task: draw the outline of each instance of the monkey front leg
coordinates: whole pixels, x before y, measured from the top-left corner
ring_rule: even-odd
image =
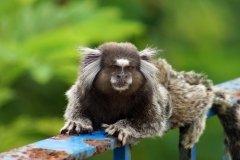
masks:
[[[159,120],[148,122],[144,122],[143,120],[139,119],[122,119],[124,120],[120,120],[115,123],[110,125],[106,124],[104,124],[101,126],[105,129],[105,133],[108,135],[112,136],[116,136],[123,146],[124,145],[128,143],[129,143],[132,138],[137,139],[149,137],[154,136],[161,136],[166,130],[166,121],[159,121]]]
[[[77,89],[81,88],[77,85],[79,84],[75,84],[67,91],[66,95],[68,99],[68,105],[64,115],[65,120],[66,120],[65,124],[61,130],[60,129],[61,134],[66,134],[64,133],[72,134],[91,133],[93,130],[92,123],[90,119],[87,116],[83,115],[81,111],[82,107],[80,103],[79,102],[79,97],[82,96],[78,93],[81,92]]]

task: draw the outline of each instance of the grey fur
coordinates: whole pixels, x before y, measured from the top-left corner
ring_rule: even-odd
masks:
[[[157,66],[162,66],[158,69],[161,70],[163,65],[168,71],[168,75],[164,75],[167,77],[164,82],[171,97],[172,102],[173,110],[172,116],[170,118],[170,122],[175,123],[179,123],[181,127],[187,126],[187,129],[185,129],[184,135],[181,135],[181,144],[186,148],[192,148],[193,144],[197,142],[202,134],[205,127],[206,114],[211,107],[214,99],[214,94],[212,90],[208,90],[206,86],[201,82],[205,80],[203,79],[202,81],[199,79],[200,75],[193,72],[178,72],[174,71],[170,65],[164,60],[158,60]],[[195,79],[192,77],[198,77]]]

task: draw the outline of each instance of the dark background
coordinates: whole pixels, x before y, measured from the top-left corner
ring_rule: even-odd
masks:
[[[75,81],[81,56],[76,49],[79,46],[96,47],[102,43],[111,41],[124,42],[132,42],[141,50],[148,46],[157,47],[165,51],[157,56],[166,59],[177,70],[194,70],[201,73],[205,73],[216,84],[239,77],[240,73],[240,56],[239,52],[240,46],[240,23],[239,19],[240,13],[240,0],[197,0],[193,1],[163,0],[123,0],[119,1],[103,0],[10,0],[2,1],[0,3],[0,152],[2,152],[46,138],[57,135],[63,124],[62,116],[67,103],[64,93]],[[146,139],[133,146],[132,153],[133,159],[141,160],[170,159],[178,159],[178,129],[169,132],[161,138]],[[208,119],[206,129],[197,147],[197,153],[198,159],[209,159],[214,160],[221,159],[223,151],[223,135],[221,127],[216,117]],[[111,159],[111,151],[104,154],[90,159]]]

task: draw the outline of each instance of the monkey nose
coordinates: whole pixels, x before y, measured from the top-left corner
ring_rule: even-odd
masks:
[[[126,74],[122,73],[120,75],[119,73],[116,77],[119,79],[124,79],[128,77]]]

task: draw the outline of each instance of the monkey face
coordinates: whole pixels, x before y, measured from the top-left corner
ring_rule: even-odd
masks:
[[[132,83],[132,79],[131,72],[134,68],[135,67],[131,66],[129,60],[125,59],[117,59],[114,65],[111,65],[109,66],[112,72],[112,76],[110,80],[112,87],[117,91],[122,91],[127,90]]]
[[[123,92],[126,94],[130,94],[135,92],[145,81],[145,80],[142,74],[139,70],[138,62],[137,64],[136,61],[131,61],[130,59],[124,58],[116,58],[116,59],[111,62],[113,63],[106,62],[102,62],[104,63],[102,66],[100,71],[95,80],[95,86],[103,92],[109,94],[116,92],[122,93]]]

